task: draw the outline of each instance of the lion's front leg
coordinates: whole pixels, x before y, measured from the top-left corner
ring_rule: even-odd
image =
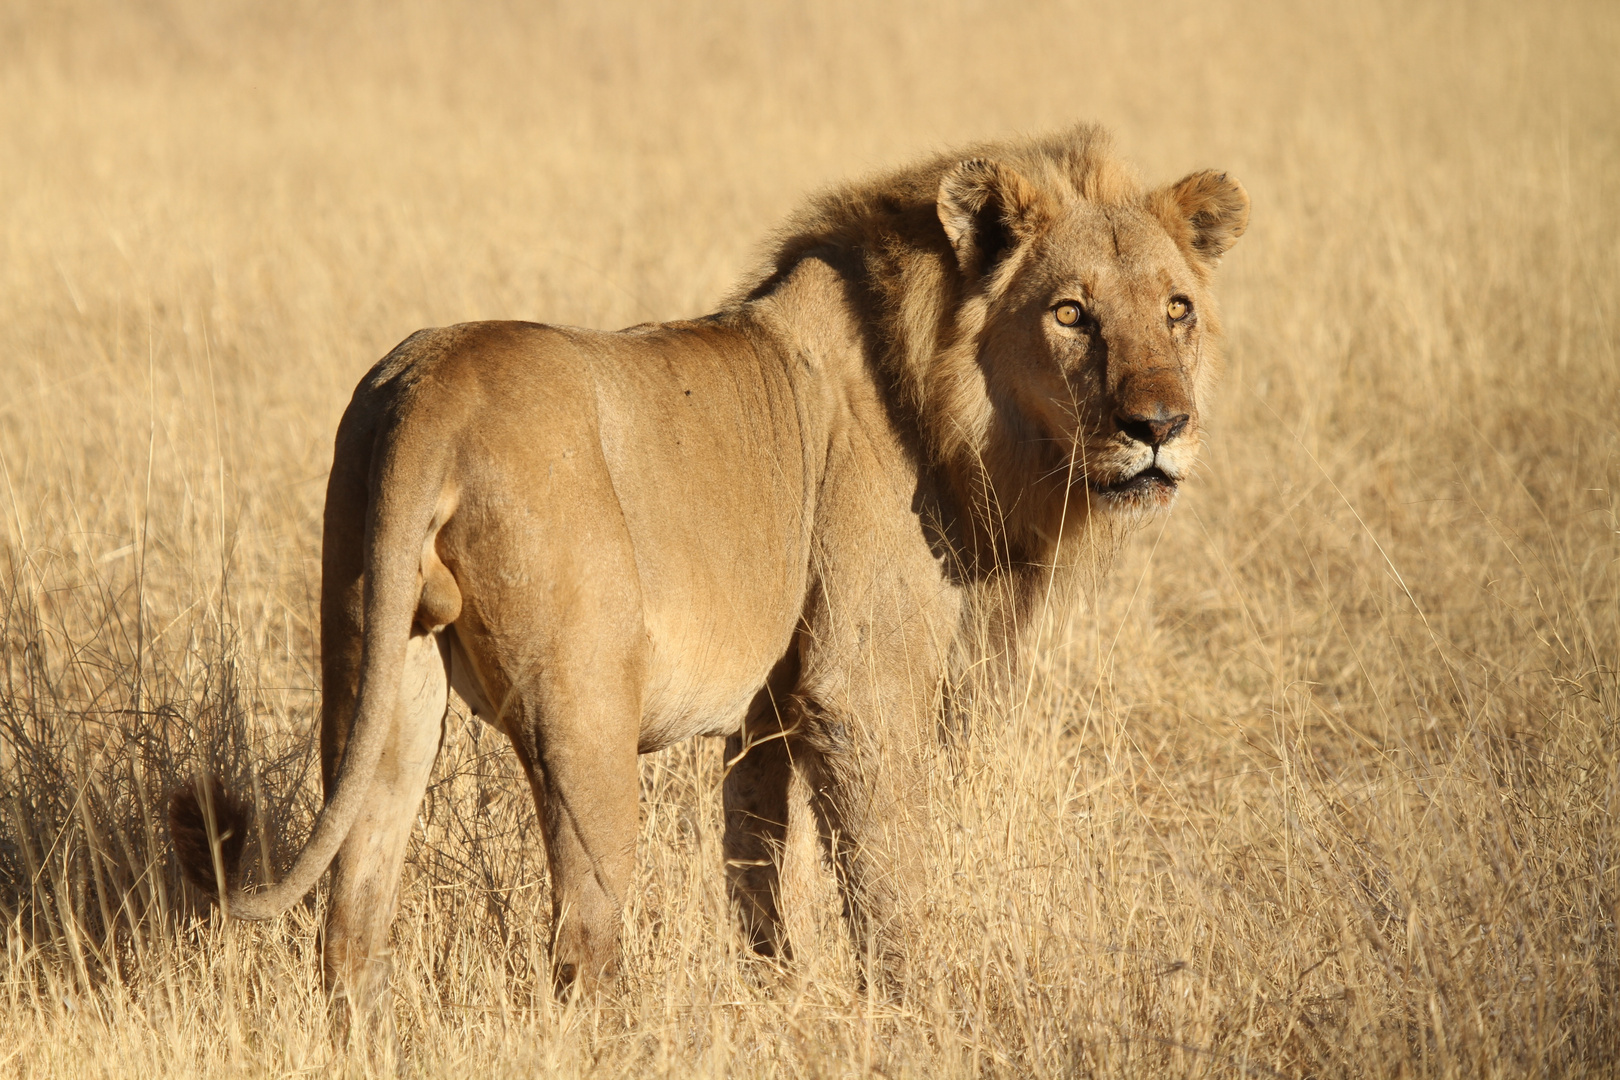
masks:
[[[726,740],[725,754],[728,767],[723,787],[725,826],[723,845],[729,889],[745,941],[754,952],[766,957],[791,955],[780,911],[780,869],[787,836],[789,799],[792,763],[787,740],[779,735],[744,746],[743,735],[734,735]]]
[[[843,901],[844,911],[865,978],[890,997],[898,998],[907,981],[911,947],[921,918],[926,877],[922,847],[926,808],[925,747],[915,723],[889,723],[811,708],[804,737],[796,749],[795,764],[804,771],[823,843],[832,860]]]
[[[741,732],[727,739],[725,753],[727,769],[723,786],[725,821],[723,847],[729,890],[744,939],[755,953],[769,957],[789,957],[792,951],[782,914],[782,863],[787,843],[795,732],[791,695],[800,672],[797,644],[778,662],[748,710]]]
[[[861,576],[865,566],[852,554],[827,562],[845,571],[826,579],[812,599],[801,641],[801,672],[793,695],[794,767],[802,772],[821,836],[835,869],[845,913],[868,984],[893,999],[901,996],[924,914],[927,879],[924,840],[928,832],[928,768],[938,748],[933,739],[939,713],[945,654],[959,614],[956,595],[927,581],[930,555],[925,547],[910,562],[891,560],[892,574]]]

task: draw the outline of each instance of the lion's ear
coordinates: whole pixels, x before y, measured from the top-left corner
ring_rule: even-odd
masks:
[[[1243,186],[1224,172],[1205,170],[1191,174],[1174,184],[1153,193],[1149,202],[1172,236],[1199,264],[1212,269],[1222,256],[1245,231],[1249,220],[1250,200]]]
[[[937,201],[937,213],[965,274],[989,274],[1007,253],[1039,231],[1047,217],[1039,191],[1013,169],[994,161],[971,159],[951,167],[941,180]]]

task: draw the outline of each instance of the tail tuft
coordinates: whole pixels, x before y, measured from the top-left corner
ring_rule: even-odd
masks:
[[[240,887],[237,877],[240,859],[249,831],[251,815],[247,806],[229,793],[215,777],[199,774],[194,781],[175,790],[170,796],[168,810],[171,835],[183,875],[189,883],[217,903],[222,886],[228,892]],[[218,862],[214,859],[217,844]]]

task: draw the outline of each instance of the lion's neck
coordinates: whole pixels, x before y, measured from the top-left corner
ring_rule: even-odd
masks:
[[[991,407],[977,363],[978,324],[974,317],[915,310],[903,297],[944,290],[945,269],[926,253],[913,252],[909,257],[831,247],[810,251],[757,290],[747,306],[755,322],[775,336],[784,361],[811,363],[823,379],[877,380],[889,421],[913,452],[919,492],[926,491],[932,527],[951,550],[955,576],[963,582],[990,578],[1020,580],[1063,561],[1063,553],[1088,526],[1089,504],[1083,492],[1075,493],[1060,463],[1041,456],[1047,443],[1015,429]]]
[[[915,472],[914,513],[948,580],[961,597],[961,620],[954,639],[952,681],[975,699],[1013,687],[1020,677],[1021,661],[1057,613],[1066,610],[1086,570],[1106,565],[1107,555],[1094,543],[1085,495],[1073,496],[1062,469],[1030,457],[1038,443],[996,424],[970,391],[983,380],[962,377],[970,346],[937,347],[948,332],[936,335],[915,323],[908,332],[896,324],[892,307],[872,292],[866,269],[834,254],[809,256],[746,302],[747,317],[775,338],[783,363],[802,364],[818,372],[814,380],[878,378],[890,421],[914,451],[906,458]],[[967,410],[971,441],[941,439],[942,416],[929,417],[928,410]],[[954,402],[926,391],[930,378],[968,384]],[[897,342],[895,333],[913,335]]]

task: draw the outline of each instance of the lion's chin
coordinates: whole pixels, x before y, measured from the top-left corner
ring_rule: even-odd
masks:
[[[1105,484],[1094,481],[1087,482],[1091,491],[1100,497],[1105,504],[1122,509],[1149,509],[1169,507],[1178,489],[1179,481],[1156,466],[1151,466],[1132,475]]]

